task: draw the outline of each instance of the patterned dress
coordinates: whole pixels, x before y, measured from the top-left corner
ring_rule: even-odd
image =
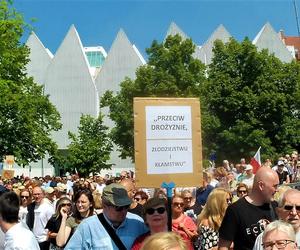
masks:
[[[195,249],[201,250],[205,250],[210,249],[217,246],[219,241],[219,233],[211,228],[210,227],[201,225],[199,228],[198,232],[199,234],[198,238],[194,243]]]

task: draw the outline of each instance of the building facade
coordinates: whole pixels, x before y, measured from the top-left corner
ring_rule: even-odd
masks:
[[[99,112],[105,115],[105,124],[112,128],[114,124],[108,117],[108,109],[100,107],[99,101],[102,95],[108,90],[116,92],[120,90],[120,83],[127,77],[135,80],[135,73],[138,67],[147,63],[135,45],[131,43],[123,30],[119,31],[108,53],[101,46],[89,47],[85,47],[82,43],[79,35],[74,25],[72,25],[66,35],[55,54],[52,54],[43,44],[35,33],[31,34],[26,43],[30,50],[30,61],[27,66],[27,71],[28,75],[33,77],[38,84],[43,85],[45,94],[49,96],[51,102],[55,105],[61,116],[61,121],[63,125],[61,130],[52,134],[53,139],[57,143],[60,150],[66,150],[69,143],[68,134],[68,130],[76,134],[79,124],[80,118],[82,114],[88,114],[94,117],[98,116]],[[294,60],[297,54],[291,48],[292,45],[285,44],[282,36],[274,31],[271,25],[268,22],[258,33],[253,42],[259,49],[267,49],[281,60],[287,62]],[[231,36],[224,26],[220,25],[212,34],[203,45],[196,45],[196,50],[194,56],[200,60],[207,66],[211,63],[213,56],[212,48],[215,40],[219,39],[226,43]],[[42,176],[47,174],[54,175],[54,167],[49,164],[46,156],[44,160],[30,164],[30,167],[25,169],[15,166],[16,174],[23,174],[26,176]],[[107,172],[111,174],[115,174],[124,170],[134,170],[134,165],[130,159],[120,159],[115,145],[110,161],[113,165],[113,169]],[[172,22],[165,36],[178,34],[184,38],[189,38],[175,23]]]

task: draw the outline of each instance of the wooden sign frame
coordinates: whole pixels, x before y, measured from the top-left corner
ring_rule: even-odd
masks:
[[[12,170],[4,169],[3,168],[1,178],[4,179],[9,180],[14,178],[14,172],[16,171]]]
[[[163,182],[174,182],[176,186],[181,187],[202,186],[202,162],[201,123],[200,102],[198,98],[144,98],[136,97],[134,100],[134,120],[135,162],[136,186],[141,187],[160,187]],[[186,120],[190,119],[188,123],[180,122],[176,125],[179,129],[187,124],[190,124],[189,130],[191,137],[187,139],[176,139],[177,131],[172,132],[167,131],[169,138],[155,139],[149,139],[149,123],[154,123],[158,121],[153,118],[157,109],[160,112],[169,112],[170,115],[163,116],[167,123],[168,117],[176,117],[172,112],[180,114],[181,109],[183,114],[188,109]],[[149,148],[154,143],[164,143],[164,139],[168,144],[171,139],[171,144],[175,145],[183,141],[187,142],[189,146],[185,156],[189,154],[188,160],[182,164],[184,172],[181,173],[179,162],[176,166],[176,173],[172,173],[173,169],[169,167],[174,165],[170,164],[168,165],[153,163],[153,158],[149,157],[151,154]],[[183,152],[166,152],[165,159],[170,156],[171,160],[171,153],[178,160]],[[169,173],[153,173],[157,170],[162,172],[166,171]],[[166,126],[174,126],[174,122],[170,125],[166,124]],[[160,157],[164,154],[160,152]],[[148,118],[150,113],[151,119]],[[165,163],[169,163],[167,159]],[[150,143],[150,140],[155,141]],[[163,168],[158,169],[159,166]],[[163,147],[168,149],[169,147]],[[164,138],[163,131],[162,134]]]

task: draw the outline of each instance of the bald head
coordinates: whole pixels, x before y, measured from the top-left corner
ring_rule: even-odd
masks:
[[[127,191],[128,195],[131,199],[133,199],[135,192],[135,186],[131,179],[124,179],[119,183],[123,186],[124,186]]]
[[[260,202],[264,202],[268,203],[272,200],[274,195],[277,191],[277,190],[279,183],[279,179],[277,174],[275,171],[268,167],[261,167],[256,173],[253,184],[253,189],[252,191],[254,196],[256,196]]]
[[[267,182],[274,179],[278,179],[278,176],[276,172],[270,168],[268,167],[263,167],[259,168],[255,175],[254,180],[253,186],[257,185],[258,183],[262,181],[263,182]]]

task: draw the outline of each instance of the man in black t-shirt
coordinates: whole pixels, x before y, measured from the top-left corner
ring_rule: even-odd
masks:
[[[254,179],[252,192],[247,196],[240,199],[228,207],[221,225],[219,232],[220,239],[219,244],[219,249],[223,250],[228,249],[234,244],[234,249],[252,249],[254,245],[256,237],[263,231],[266,224],[276,219],[275,210],[276,204],[271,201],[275,193],[276,193],[279,182],[277,173],[268,167],[261,167],[257,172]]]

